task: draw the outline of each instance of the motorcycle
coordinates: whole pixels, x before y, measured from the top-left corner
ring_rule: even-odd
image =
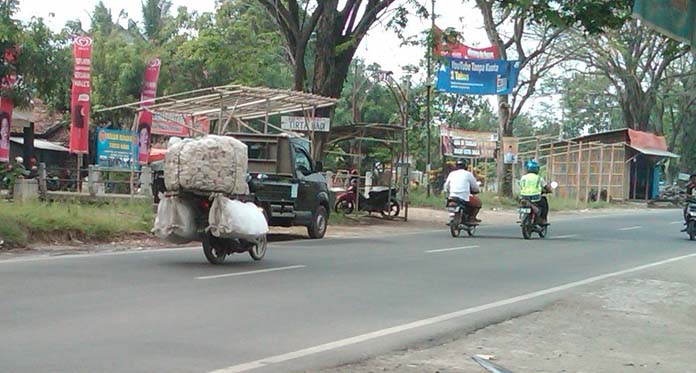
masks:
[[[684,231],[689,235],[689,239],[693,241],[696,239],[696,199],[687,199],[686,220],[686,227]]]
[[[337,213],[350,214],[355,210],[356,195],[357,197],[359,211],[378,212],[385,217],[395,217],[399,215],[400,211],[400,204],[397,198],[398,191],[396,188],[376,187],[369,192],[367,198],[363,194],[358,192],[358,187],[352,184],[347,191],[339,195],[335,204],[334,209]]]
[[[549,224],[540,224],[538,220],[540,212],[540,208],[533,202],[528,199],[520,198],[520,204],[518,208],[519,217],[519,221],[524,239],[530,239],[533,233],[538,234],[540,238],[544,238],[547,236]],[[541,195],[549,193],[558,186],[558,183],[553,182],[549,185],[551,190],[544,190]]]
[[[474,224],[470,222],[470,217],[468,213],[465,201],[455,197],[449,197],[446,204],[449,216],[448,227],[449,225],[451,235],[455,238],[460,236],[462,230],[466,231],[469,236],[473,236],[479,224]]]

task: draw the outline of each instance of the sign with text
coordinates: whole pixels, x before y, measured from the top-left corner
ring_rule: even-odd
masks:
[[[486,59],[493,60],[501,58],[498,48],[495,46],[480,48],[476,48],[465,45],[459,39],[458,35],[448,34],[437,27],[435,27],[435,54],[440,56],[470,59]]]
[[[201,136],[209,133],[210,129],[210,122],[208,118],[202,116],[196,118],[195,123],[192,118],[193,117],[187,115],[176,113],[157,112],[153,113],[152,120],[151,134],[170,136],[183,137]]]
[[[99,128],[97,132],[97,162],[100,167],[123,169],[130,169],[132,165],[132,161],[133,157],[136,152],[133,146],[137,146],[137,142],[134,141],[134,136],[130,131],[114,130]]]
[[[441,64],[438,73],[437,89],[441,91],[452,93],[478,95],[502,95],[511,94],[517,82],[521,66],[520,61],[490,60],[473,60],[447,57],[445,62]]]
[[[281,119],[281,127],[283,130],[294,131],[305,131],[330,132],[330,118],[317,117],[313,118],[307,118],[299,116],[283,116]]]
[[[91,57],[92,41],[91,37],[79,36],[75,38],[73,47],[74,65],[74,73],[72,81],[71,102],[71,120],[69,149],[71,153],[84,154],[88,153],[89,124],[90,112],[90,96],[91,86],[90,82],[91,70]]]
[[[446,126],[441,126],[440,130],[441,144],[444,154],[448,156],[474,158],[494,158],[495,151],[498,137],[496,133],[490,132],[482,132],[453,128]]]

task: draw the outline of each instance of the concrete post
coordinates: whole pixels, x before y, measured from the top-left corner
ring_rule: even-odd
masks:
[[[139,194],[144,195],[152,195],[152,169],[148,166],[142,166],[140,172],[140,187]]]
[[[41,199],[47,199],[47,175],[46,164],[42,162],[42,163],[39,164],[39,174],[38,178],[39,182],[39,194]]]

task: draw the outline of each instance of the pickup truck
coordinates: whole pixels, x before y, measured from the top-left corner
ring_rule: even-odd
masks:
[[[255,196],[257,205],[263,208],[269,225],[286,227],[295,226],[307,226],[309,237],[315,239],[323,238],[327,230],[329,214],[332,206],[331,195],[325,178],[322,173],[322,164],[312,160],[309,150],[309,141],[302,137],[285,134],[271,134],[229,133],[225,135],[232,136],[245,143],[248,147],[249,160],[248,167],[250,192]]]

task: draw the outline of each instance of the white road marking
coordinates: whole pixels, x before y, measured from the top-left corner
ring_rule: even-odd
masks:
[[[633,230],[640,229],[643,227],[641,226],[633,226],[631,227],[627,227],[619,229],[621,231],[628,231]]]
[[[569,235],[564,235],[551,237],[550,239],[555,240],[560,239],[573,238],[578,236],[578,234],[571,234]]]
[[[498,301],[449,313],[359,335],[283,354],[273,356],[216,370],[210,373],[231,373],[244,372],[291,360],[341,348],[406,331],[439,323],[500,307],[517,303],[582,286],[610,278],[619,276],[690,258],[696,257],[696,253],[672,258],[620,271],[592,277],[582,280]]]
[[[684,221],[674,221],[669,223],[671,225],[681,224],[684,224]]]
[[[205,280],[221,278],[247,275],[263,273],[273,272],[286,270],[297,269],[306,267],[306,265],[294,265],[292,266],[280,267],[251,271],[231,273],[216,275],[204,276],[196,277],[197,280]]]
[[[436,253],[454,251],[468,249],[477,248],[480,246],[478,245],[474,245],[470,246],[460,247],[453,248],[439,249],[424,251],[427,253]]]

